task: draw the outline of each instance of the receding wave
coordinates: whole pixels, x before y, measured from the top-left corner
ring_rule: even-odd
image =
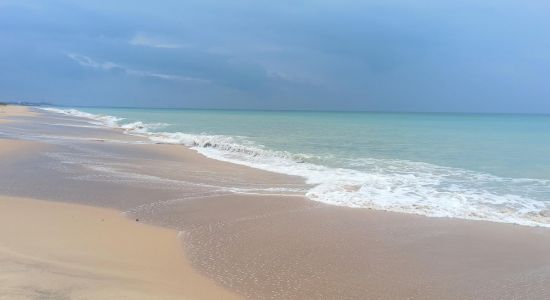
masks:
[[[312,187],[305,195],[313,200],[334,205],[412,213],[435,217],[448,217],[511,223],[524,225],[550,227],[550,208],[539,196],[550,193],[550,180],[520,178],[508,178],[457,168],[444,167],[427,163],[398,160],[365,158],[351,159],[341,162],[342,168],[333,168],[310,162],[313,155],[292,153],[285,151],[275,151],[253,142],[244,137],[234,136],[161,132],[156,131],[169,124],[161,123],[121,123],[124,119],[111,116],[91,114],[72,109],[45,108],[50,111],[89,119],[91,123],[122,129],[127,133],[146,136],[153,142],[185,145],[210,158],[239,164],[274,172],[303,177]]]

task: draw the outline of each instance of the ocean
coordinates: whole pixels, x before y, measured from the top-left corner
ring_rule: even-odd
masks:
[[[434,217],[449,217],[550,227],[550,115],[417,113],[324,112],[161,109],[83,108],[64,108],[52,107],[47,110],[87,118],[92,124],[125,129],[128,134],[147,136],[152,142],[182,144],[190,147],[208,157],[270,171],[303,177],[311,187],[305,195],[312,200],[334,205],[419,214]]]

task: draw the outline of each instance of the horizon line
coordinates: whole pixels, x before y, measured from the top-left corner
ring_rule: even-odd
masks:
[[[446,114],[497,115],[537,115],[546,116],[550,115],[550,112],[496,112],[452,111],[408,111],[386,110],[340,110],[318,109],[269,109],[247,108],[212,108],[190,107],[173,107],[151,106],[113,106],[91,105],[80,105],[58,104],[42,101],[35,102],[31,101],[0,101],[0,103],[34,106],[74,107],[77,108],[101,108],[124,109],[169,109],[192,110],[232,111],[280,112],[306,112],[329,113],[393,113],[397,114],[401,113],[406,114]]]
[[[448,111],[406,111],[384,110],[339,110],[317,109],[267,109],[245,108],[211,108],[189,107],[166,107],[144,106],[112,106],[90,105],[80,105],[50,104],[53,106],[64,107],[87,108],[101,108],[124,109],[169,109],[192,110],[232,111],[268,112],[304,112],[327,113],[392,113],[397,114],[401,113],[406,114],[466,114],[476,115],[474,114],[483,115],[534,115],[549,116],[550,112],[547,113],[543,112],[486,112]]]

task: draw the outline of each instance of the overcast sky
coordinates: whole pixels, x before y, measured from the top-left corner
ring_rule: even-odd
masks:
[[[550,112],[550,0],[472,0],[450,1],[441,0],[305,1],[219,0],[119,1],[50,1],[0,0],[0,100],[46,101],[70,105],[181,107],[214,108],[416,111],[507,112]]]

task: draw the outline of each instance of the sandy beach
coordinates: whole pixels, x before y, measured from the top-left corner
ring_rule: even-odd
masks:
[[[77,299],[183,299],[230,299],[237,297],[252,299],[549,299],[550,293],[550,229],[480,221],[428,217],[355,208],[337,207],[311,201],[299,193],[261,193],[253,187],[307,187],[303,179],[259,170],[209,159],[183,146],[150,143],[140,137],[125,135],[121,131],[89,125],[84,119],[9,106],[0,108],[0,290],[0,299],[56,299],[66,297]]]
[[[194,270],[183,254],[178,231],[144,224],[122,216],[117,210],[75,204],[52,202],[34,199],[5,196],[0,195],[0,299],[240,299],[236,295],[220,287]],[[3,163],[9,163],[35,155],[49,147],[44,144],[35,142],[0,139],[0,156]],[[2,109],[3,116],[30,116],[35,115],[24,108],[11,106]],[[6,124],[10,120],[0,119]]]
[[[9,105],[0,105],[0,122],[4,122],[5,123],[10,121],[6,118],[12,117],[23,116],[31,116],[35,115],[35,113],[27,108],[28,107]]]
[[[79,205],[56,203],[24,198],[0,197],[0,299],[235,299],[236,297],[194,271],[184,256],[175,231],[139,223],[123,217],[116,211]]]

